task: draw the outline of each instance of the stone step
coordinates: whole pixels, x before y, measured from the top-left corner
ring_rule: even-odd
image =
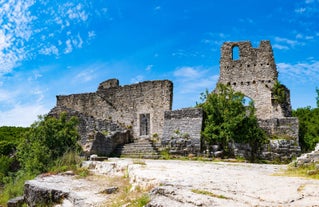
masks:
[[[113,155],[116,156],[128,157],[135,158],[142,158],[157,159],[159,158],[159,154],[157,150],[155,149],[154,148],[152,144],[149,140],[135,140],[135,142],[119,146],[114,150]]]

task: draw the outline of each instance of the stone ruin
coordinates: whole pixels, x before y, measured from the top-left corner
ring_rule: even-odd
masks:
[[[220,75],[218,83],[229,85],[236,91],[243,93],[247,97],[253,100],[256,111],[256,115],[259,121],[259,125],[273,138],[263,151],[262,157],[266,159],[289,159],[296,155],[300,152],[298,136],[299,128],[298,118],[292,117],[290,98],[290,91],[284,85],[280,85],[284,91],[284,100],[279,101],[273,90],[275,84],[278,83],[278,74],[271,45],[269,41],[261,41],[258,48],[253,48],[250,42],[228,42],[224,43],[221,49],[220,68]],[[241,147],[237,147],[240,155],[249,151],[246,145],[242,150]]]
[[[80,121],[79,131],[81,136],[81,143],[87,155],[94,154],[109,156],[113,154],[118,146],[133,142],[137,143],[143,140],[148,140],[154,149],[154,153],[164,149],[173,154],[185,155],[202,153],[201,148],[201,131],[203,127],[203,112],[197,108],[189,108],[172,111],[173,89],[173,84],[170,80],[152,81],[147,81],[135,84],[120,86],[118,79],[111,79],[100,83],[96,92],[88,93],[57,96],[57,106],[51,110],[50,115],[56,115],[64,111],[79,117]],[[259,48],[253,48],[250,42],[225,42],[221,48],[220,69],[220,77],[218,83],[229,85],[236,91],[240,91],[254,101],[257,116],[260,126],[270,135],[275,138],[269,144],[265,146],[261,157],[267,159],[289,159],[296,155],[300,152],[298,141],[298,119],[291,117],[290,93],[288,89],[282,85],[286,97],[282,102],[277,101],[272,89],[278,80],[278,75],[272,49],[269,41],[261,41]],[[249,154],[249,146],[236,144],[235,151],[238,155],[245,156]],[[238,59],[233,56],[236,49],[239,53]]]

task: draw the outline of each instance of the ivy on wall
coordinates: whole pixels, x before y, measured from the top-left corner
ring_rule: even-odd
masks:
[[[277,80],[274,85],[271,91],[272,91],[272,97],[275,103],[280,104],[282,104],[286,102],[287,98],[286,89],[284,85],[283,85]]]

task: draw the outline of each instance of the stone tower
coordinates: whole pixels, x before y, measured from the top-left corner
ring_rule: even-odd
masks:
[[[277,102],[272,91],[274,85],[278,80],[278,74],[271,45],[269,41],[261,41],[258,48],[253,48],[250,42],[245,41],[243,42],[228,42],[224,43],[221,49],[220,68],[220,74],[219,83],[232,86],[231,87],[236,91],[242,92],[246,96],[252,99],[254,102],[256,110],[256,116],[260,119],[267,119],[289,117],[291,116],[290,91],[286,87],[282,85],[283,89],[285,92],[285,100],[280,103]],[[235,57],[235,50],[239,54]]]

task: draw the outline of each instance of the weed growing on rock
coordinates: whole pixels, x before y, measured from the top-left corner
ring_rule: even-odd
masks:
[[[231,199],[227,197],[222,195],[218,195],[211,192],[204,190],[194,189],[190,190],[194,193],[199,194],[205,195],[217,198],[224,199]]]

